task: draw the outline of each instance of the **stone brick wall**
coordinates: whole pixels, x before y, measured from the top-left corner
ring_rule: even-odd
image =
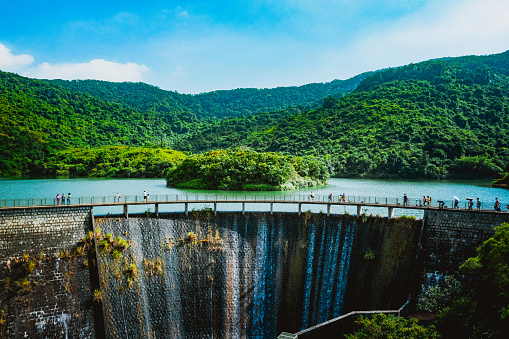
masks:
[[[459,267],[467,258],[478,255],[476,251],[477,247],[494,234],[494,227],[499,226],[504,222],[509,222],[509,213],[466,211],[440,210],[426,210],[424,215],[425,223],[425,229],[422,246],[422,261],[419,269],[423,277],[423,283],[428,284],[432,284],[437,282],[446,275],[450,275],[459,274]]]
[[[84,207],[53,207],[51,208],[39,208],[0,210],[0,337],[15,338],[90,338],[95,337],[93,306],[91,302],[91,288],[90,271],[87,258],[71,258],[73,247],[91,228],[91,209]]]

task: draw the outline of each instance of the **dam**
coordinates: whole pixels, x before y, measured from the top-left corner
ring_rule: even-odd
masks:
[[[0,208],[0,285],[1,305],[0,332],[6,337],[96,337],[121,338],[136,337],[159,338],[276,338],[282,331],[295,333],[354,310],[397,309],[430,277],[454,273],[462,261],[475,254],[475,248],[494,233],[493,227],[509,220],[509,214],[503,213],[429,209],[424,211],[424,219],[301,212],[220,212],[208,209],[178,213],[150,213],[94,217],[94,205],[79,206]],[[94,246],[84,253],[80,246],[92,229],[97,238]],[[116,249],[124,240],[130,243],[124,251]]]

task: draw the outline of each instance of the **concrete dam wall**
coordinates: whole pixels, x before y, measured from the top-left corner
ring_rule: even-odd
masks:
[[[296,332],[353,310],[399,308],[429,273],[448,272],[486,238],[493,234],[493,227],[508,219],[506,214],[441,211],[427,211],[423,220],[404,218],[392,219],[362,216],[284,213],[219,213],[215,215],[209,211],[171,214],[132,216],[128,219],[116,217],[95,218],[95,226],[113,246],[123,239],[129,240],[130,247],[121,252],[100,244],[87,255],[76,256],[76,245],[92,229],[93,217],[90,208],[64,207],[60,208],[0,210],[0,332],[3,337],[108,337],[116,338],[139,337],[165,338],[172,337],[201,338],[220,337],[275,338],[281,331]],[[420,239],[422,249],[417,257]]]

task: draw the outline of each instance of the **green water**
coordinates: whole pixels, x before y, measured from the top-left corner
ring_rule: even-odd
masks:
[[[122,201],[143,201],[142,192],[146,191],[150,196],[151,201],[170,199],[174,200],[176,196],[193,198],[206,195],[210,200],[217,196],[221,198],[227,197],[250,198],[269,199],[273,197],[282,197],[306,199],[312,190],[315,195],[315,200],[327,200],[328,195],[332,193],[335,199],[341,194],[351,197],[355,196],[366,201],[375,197],[381,202],[385,198],[402,200],[403,194],[407,194],[410,204],[415,205],[416,200],[422,200],[423,195],[430,195],[435,205],[437,200],[444,200],[450,207],[454,196],[460,198],[460,207],[464,205],[467,197],[478,198],[483,202],[483,208],[492,209],[496,196],[501,201],[504,209],[509,201],[509,189],[491,188],[491,181],[471,181],[387,180],[355,179],[330,179],[328,186],[311,189],[304,189],[288,192],[236,192],[187,190],[168,188],[164,179],[121,179],[99,178],[80,178],[76,179],[0,179],[0,206],[12,206],[12,201],[18,199],[34,199],[36,204],[42,200],[48,204],[52,204],[56,195],[72,193],[72,203],[80,201],[90,202],[93,196],[95,202],[114,202],[117,191],[121,196]],[[347,212],[352,214],[356,213],[355,207],[335,206],[332,211],[340,213]],[[370,208],[362,212],[384,215],[387,213],[385,208]],[[222,210],[240,210],[239,204],[234,203],[218,207]],[[304,210],[310,210],[314,212],[324,211],[324,206],[304,205]],[[246,210],[268,210],[268,206],[247,204]],[[280,206],[275,210],[296,211],[296,206]],[[398,210],[395,215],[408,214],[408,210]],[[136,210],[142,212],[152,207],[141,207]],[[173,210],[183,210],[181,206],[174,206]],[[112,213],[120,213],[120,208],[116,208]],[[195,206],[190,208],[202,208],[205,206]],[[166,210],[172,210],[170,205]]]

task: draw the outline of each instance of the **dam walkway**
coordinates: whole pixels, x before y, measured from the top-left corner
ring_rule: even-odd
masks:
[[[89,197],[72,197],[71,201],[66,200],[65,204],[52,198],[26,199],[0,199],[0,209],[52,208],[59,207],[82,206],[93,207],[122,206],[124,216],[129,217],[129,206],[155,206],[155,215],[159,215],[160,205],[182,205],[182,210],[188,216],[189,208],[195,205],[212,205],[211,211],[217,213],[219,207],[223,204],[240,204],[242,213],[246,213],[246,204],[264,204],[263,209],[272,214],[280,205],[295,205],[295,211],[301,214],[304,208],[319,205],[326,207],[327,215],[331,215],[332,206],[356,206],[357,215],[361,215],[363,207],[387,208],[389,218],[394,218],[394,209],[423,210],[450,210],[475,211],[485,213],[501,213],[494,210],[491,204],[482,204],[478,211],[475,206],[469,208],[467,200],[455,207],[453,200],[445,201],[436,201],[426,204],[420,199],[414,199],[408,198],[405,203],[401,198],[359,196],[346,196],[341,200],[340,196],[332,197],[320,195],[313,198],[309,195],[288,195],[224,194],[188,194],[184,195],[156,195],[147,199],[142,196],[126,196],[120,199],[115,196]],[[491,205],[490,209],[485,205]]]

